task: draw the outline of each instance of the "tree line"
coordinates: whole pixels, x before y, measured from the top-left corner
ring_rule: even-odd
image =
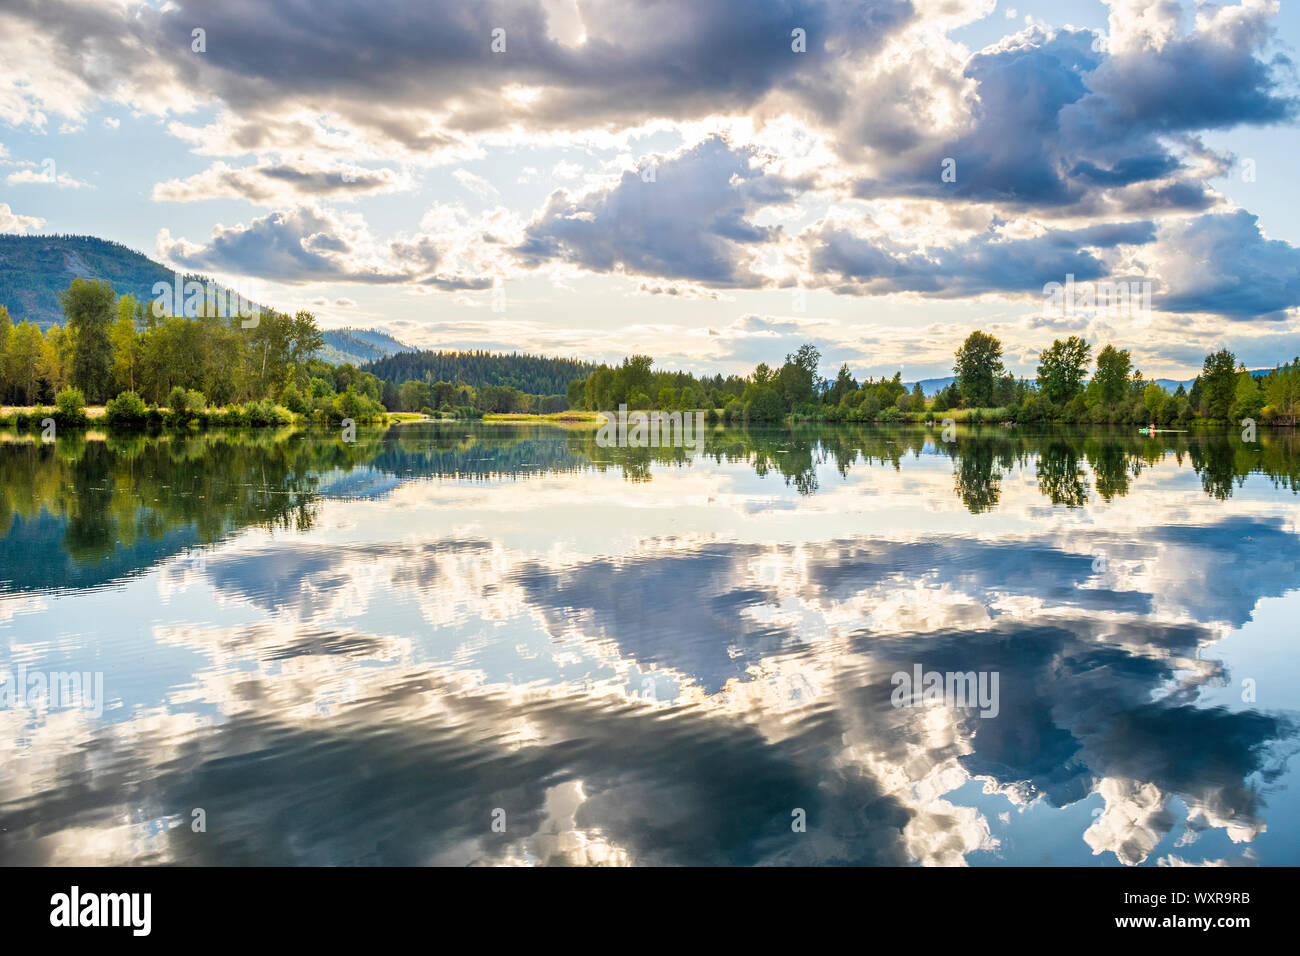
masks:
[[[437,417],[475,418],[490,413],[551,414],[568,410],[571,406],[564,394],[531,394],[511,385],[483,385],[475,387],[463,381],[433,381],[410,379],[394,389],[392,383],[384,382],[384,400],[386,405],[393,410],[421,413]]]
[[[965,421],[1164,425],[1251,420],[1264,424],[1295,425],[1300,405],[1300,357],[1264,373],[1247,371],[1227,349],[1208,354],[1190,390],[1181,385],[1171,392],[1134,367],[1130,351],[1107,343],[1092,362],[1092,346],[1079,335],[1057,340],[1041,352],[1035,378],[1018,378],[1005,369],[1001,341],[979,329],[969,334],[954,356],[954,382],[927,399],[918,381],[909,390],[898,371],[891,377],[858,381],[844,363],[833,380],[819,377],[820,353],[813,344],[803,344],[776,369],[761,362],[749,376],[697,377],[685,372],[653,371],[653,357],[633,354],[617,366],[600,365],[590,376],[572,382],[565,394],[572,407],[606,412],[624,404],[633,409],[708,410],[711,418],[729,421],[776,421],[784,419],[863,422],[926,421],[942,415]]]
[[[573,378],[588,376],[596,368],[596,364],[575,359],[550,357],[512,352],[508,354],[483,351],[438,351],[427,350],[397,353],[374,361],[362,367],[380,378],[399,386],[408,380],[432,384],[441,382],[478,388],[494,386],[510,387],[522,393],[537,396],[562,395]]]
[[[0,305],[0,403],[32,407],[53,401],[66,419],[87,405],[105,403],[111,420],[132,425],[167,419],[180,422],[264,424],[284,418],[268,407],[321,420],[369,420],[383,415],[383,381],[350,365],[332,366],[316,357],[324,342],[313,315],[303,310],[292,316],[265,309],[252,318],[222,315],[215,301],[205,300],[185,309],[193,315],[156,315],[154,309],[129,294],[118,297],[110,283],[78,278],[59,296],[65,322],[43,331],[31,320],[14,324],[6,307]],[[246,408],[255,405],[267,414],[214,416],[213,409]]]
[[[318,357],[324,339],[310,311],[289,315],[263,309],[254,320],[224,315],[208,300],[186,308],[187,316],[159,315],[132,295],[117,296],[109,283],[76,278],[60,296],[65,322],[44,332],[30,320],[15,325],[6,308],[0,305],[0,403],[25,406],[54,402],[63,421],[76,421],[88,404],[106,403],[110,423],[269,424],[297,415],[325,421],[376,419],[391,409],[471,417],[489,412],[557,412],[572,408],[607,411],[624,404],[634,409],[707,410],[713,421],[919,421],[942,415],[955,420],[1163,425],[1251,420],[1293,426],[1300,408],[1300,357],[1265,373],[1247,371],[1227,349],[1209,354],[1190,389],[1167,390],[1134,368],[1130,352],[1107,343],[1093,358],[1092,345],[1078,335],[1057,340],[1041,352],[1035,378],[1018,378],[1004,368],[1001,341],[984,331],[971,332],[954,355],[954,382],[929,399],[918,382],[909,390],[900,375],[858,381],[844,363],[833,380],[819,377],[820,353],[812,343],[799,346],[779,367],[760,362],[749,376],[703,375],[654,369],[653,357],[633,354],[614,366],[515,353],[403,352],[362,367],[329,365]]]

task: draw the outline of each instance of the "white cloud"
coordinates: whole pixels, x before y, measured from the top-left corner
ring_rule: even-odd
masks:
[[[452,174],[453,178],[464,188],[479,198],[485,200],[492,200],[499,197],[499,191],[492,184],[482,177],[463,169],[457,169]]]
[[[389,193],[414,188],[409,175],[389,169],[372,169],[340,162],[325,167],[303,159],[261,161],[249,166],[235,168],[221,161],[193,176],[161,182],[153,186],[152,199],[161,202],[191,202],[221,198],[241,199],[259,205],[280,206],[327,196],[338,200],[369,194]]]
[[[25,168],[9,174],[6,178],[6,182],[11,185],[53,185],[61,189],[68,188],[77,189],[94,187],[64,173],[55,172],[52,176],[50,172],[34,168]]]
[[[45,220],[39,217],[27,216],[14,213],[8,204],[0,203],[0,233],[23,233],[36,230],[45,225]]]

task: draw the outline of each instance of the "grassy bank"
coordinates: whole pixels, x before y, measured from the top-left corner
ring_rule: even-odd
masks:
[[[568,411],[545,414],[519,413],[487,413],[481,419],[485,422],[577,424],[599,424],[601,413],[582,410],[568,410]]]

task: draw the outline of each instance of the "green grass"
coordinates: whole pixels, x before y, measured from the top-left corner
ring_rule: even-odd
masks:
[[[546,414],[518,413],[488,413],[483,416],[484,422],[530,423],[595,424],[599,422],[599,413],[595,412],[578,410],[568,410],[568,411]]]

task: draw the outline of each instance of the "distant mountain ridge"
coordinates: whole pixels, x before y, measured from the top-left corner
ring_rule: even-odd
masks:
[[[924,379],[920,380],[923,392],[927,398],[933,398],[936,394],[955,382],[955,376],[940,378]],[[1180,384],[1189,390],[1194,382],[1194,378],[1183,381],[1162,378],[1153,380],[1171,393],[1177,390]],[[910,390],[915,383],[905,381],[904,385]],[[1034,375],[1024,376],[1033,382]],[[1090,380],[1085,379],[1084,385]]]
[[[401,353],[417,351],[415,347],[408,345],[381,329],[363,329],[347,327],[343,329],[325,330],[321,333],[326,346],[317,354],[321,359],[335,365],[349,363],[359,366]]]
[[[950,376],[944,378],[920,379],[923,392],[927,398],[932,398],[940,391],[946,388],[955,381],[955,377]],[[1195,381],[1195,376],[1185,380],[1176,380],[1164,378],[1159,378],[1152,380],[1170,393],[1175,392],[1181,384],[1189,392]],[[1249,369],[1254,376],[1265,375],[1272,371],[1272,368]],[[903,384],[910,390],[916,382],[904,382]],[[1031,381],[1035,380],[1033,376],[1026,376]],[[1085,378],[1084,382],[1085,386],[1089,380]]]
[[[954,377],[950,376],[945,378],[939,378],[923,379],[919,381],[924,395],[928,398],[932,398],[955,381]],[[904,386],[909,390],[913,388],[916,382],[903,382]]]

